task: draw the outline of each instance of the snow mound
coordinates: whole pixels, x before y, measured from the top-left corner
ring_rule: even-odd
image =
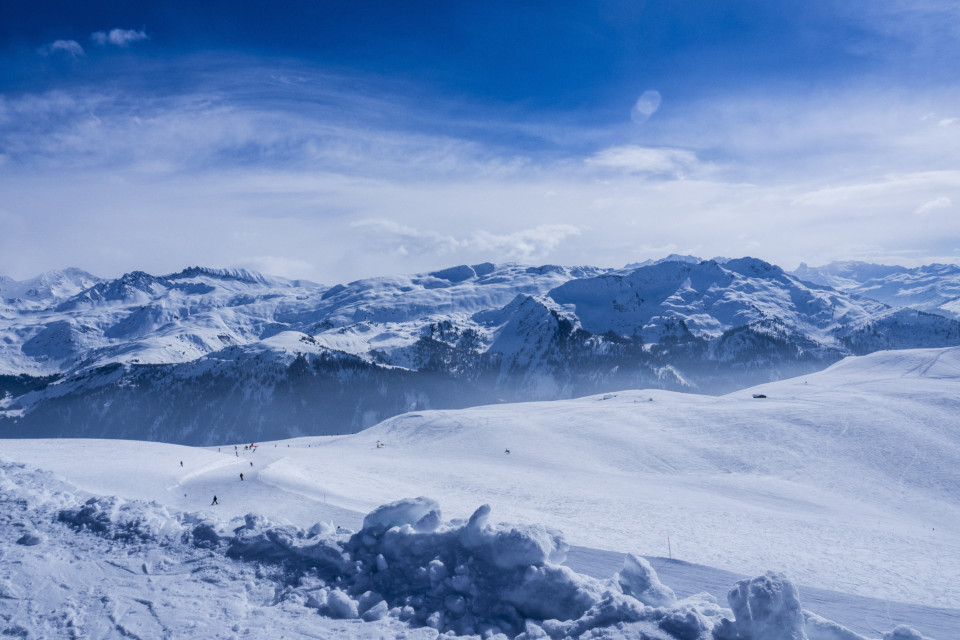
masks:
[[[421,628],[432,633],[488,639],[620,638],[638,640],[867,640],[802,609],[797,589],[784,575],[773,573],[737,583],[728,595],[729,610],[705,592],[679,601],[645,560],[630,553],[621,571],[606,581],[583,575],[561,564],[568,547],[561,532],[537,525],[492,524],[489,505],[479,507],[468,520],[442,521],[439,505],[428,497],[402,500],[372,510],[360,531],[340,533],[330,524],[318,523],[307,529],[278,524],[253,513],[226,523],[189,513],[171,512],[161,504],[110,497],[86,497],[50,475],[0,462],[0,515],[0,524],[8,520],[20,548],[71,543],[63,536],[93,534],[108,541],[118,556],[144,558],[141,573],[152,574],[151,549],[164,548],[168,561],[155,563],[157,569],[177,573],[175,557],[185,565],[205,557],[204,566],[217,567],[220,574],[204,577],[205,588],[230,585],[231,563],[256,567],[255,574],[285,611],[303,611],[374,626],[355,637],[395,636],[400,628]],[[882,640],[926,640],[910,628],[900,627],[885,635]]]
[[[735,624],[737,635],[729,638],[739,638],[743,640],[808,640],[804,631],[805,623],[796,587],[782,574],[767,572],[764,576],[738,581],[728,594],[728,602],[736,617]]]
[[[160,504],[137,501],[126,501],[117,497],[92,497],[80,506],[61,510],[57,519],[79,530],[89,531],[112,540],[125,541],[158,542],[162,544],[169,544],[180,539],[183,529],[179,518]]]
[[[233,534],[219,537],[220,543],[226,543],[226,556],[250,562],[262,562],[282,565],[287,572],[296,574],[313,573],[326,580],[335,580],[348,569],[335,540],[318,532],[317,526],[311,529],[313,533],[291,526],[277,526],[260,516],[249,514],[244,517],[244,524],[234,529]],[[201,523],[192,530],[190,538],[196,545],[218,541],[208,523]]]

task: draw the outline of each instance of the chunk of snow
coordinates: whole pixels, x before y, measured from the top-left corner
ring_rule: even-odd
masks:
[[[16,543],[21,545],[28,546],[33,546],[41,544],[43,541],[42,535],[34,532],[27,532],[15,541]]]
[[[738,581],[728,594],[728,602],[735,616],[735,626],[741,640],[808,640],[804,630],[804,620],[797,589],[784,575],[768,571],[764,576]]]
[[[407,524],[414,525],[424,520],[425,530],[429,530],[429,523],[435,522],[439,525],[439,506],[434,500],[423,497],[404,499],[379,507],[370,513],[364,518],[363,529],[371,529],[379,526],[386,529],[402,526]],[[430,512],[436,512],[433,516]]]
[[[920,633],[905,625],[899,625],[890,632],[884,633],[881,640],[927,640]]]
[[[621,572],[615,576],[624,593],[632,596],[647,605],[655,607],[662,606],[671,606],[676,603],[676,597],[672,589],[662,584],[653,568],[646,559],[631,553],[624,558],[624,566]]]
[[[352,600],[346,593],[338,589],[333,589],[328,593],[326,601],[326,609],[331,617],[347,619],[355,619],[359,617],[357,601]]]

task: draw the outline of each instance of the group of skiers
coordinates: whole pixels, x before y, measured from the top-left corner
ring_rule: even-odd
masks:
[[[244,446],[244,451],[250,451],[255,452],[258,445],[253,442],[250,443],[252,444]],[[211,506],[215,505],[219,505],[218,497],[214,494],[211,504]],[[235,456],[239,458],[239,450],[237,445],[234,446],[235,452]],[[244,474],[241,472],[239,475],[240,481],[244,481]],[[180,459],[180,467],[183,468],[185,463]],[[253,467],[253,462],[250,460],[250,466]],[[218,448],[218,452],[220,452],[220,448]]]

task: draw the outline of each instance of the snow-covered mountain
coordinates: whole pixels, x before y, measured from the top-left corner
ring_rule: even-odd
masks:
[[[924,311],[960,318],[960,266],[953,264],[934,264],[913,268],[872,264],[860,262],[835,262],[821,267],[810,267],[803,263],[792,273],[800,279],[816,283],[825,284],[845,292],[871,298],[892,306],[910,307]]]
[[[17,281],[5,276],[0,276],[0,298],[7,299],[8,303],[27,302],[27,301],[39,303],[48,302],[72,296],[99,283],[102,280],[82,270],[74,268],[47,272],[35,278],[24,281]]]
[[[960,321],[945,316],[900,308],[805,281],[761,260],[746,258],[716,262],[683,257],[625,269],[478,264],[411,276],[372,278],[331,287],[243,271],[193,268],[161,277],[136,271],[114,280],[99,280],[72,270],[74,286],[51,287],[26,309],[9,300],[0,324],[0,435],[119,437],[198,443],[307,434],[352,432],[412,408],[454,408],[502,401],[559,399],[628,388],[657,388],[719,392],[818,370],[843,357],[884,349],[960,345]]]

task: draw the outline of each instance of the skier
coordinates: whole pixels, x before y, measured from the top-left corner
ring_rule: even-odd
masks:
[[[219,504],[216,496],[213,496],[213,500],[212,501],[211,506]]]
[[[251,468],[253,466],[253,462],[251,460],[250,464]]]
[[[244,480],[243,473],[240,473],[240,480],[242,481]]]
[[[509,449],[505,449],[505,454],[509,455],[510,454],[510,450]]]
[[[183,467],[183,462],[181,459],[180,464],[180,466]]]

